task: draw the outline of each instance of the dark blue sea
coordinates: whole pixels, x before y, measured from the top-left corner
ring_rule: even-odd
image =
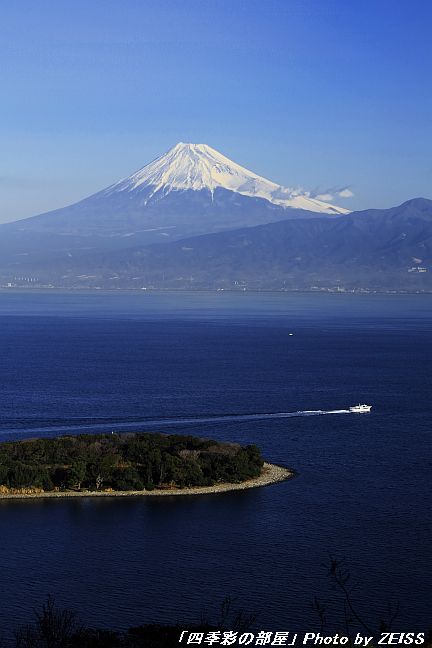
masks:
[[[373,626],[386,616],[389,604],[401,603],[395,626],[405,631],[424,631],[431,627],[431,448],[432,296],[411,295],[275,294],[62,293],[1,291],[0,297],[0,441],[102,430],[144,430],[185,432],[216,439],[258,444],[267,460],[294,468],[299,473],[293,480],[265,488],[213,496],[89,500],[0,501],[0,571],[2,586],[0,626],[6,632],[31,619],[32,609],[41,605],[49,592],[59,604],[77,611],[82,621],[96,627],[123,628],[148,622],[191,622],[206,613],[214,619],[224,598],[231,595],[237,608],[258,615],[258,625],[267,629],[309,631],[320,626],[311,602],[317,596],[325,607],[329,626],[342,626],[343,610],[340,594],[332,589],[326,570],[330,554],[343,559],[351,574],[352,596],[361,615]],[[374,405],[371,414],[301,415],[305,410],[341,410],[360,401]],[[300,413],[294,417],[241,419],[245,414]],[[231,416],[223,421],[199,420]]]

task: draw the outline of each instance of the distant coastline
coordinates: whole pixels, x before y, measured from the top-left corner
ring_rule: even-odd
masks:
[[[150,294],[155,293],[168,293],[181,294],[189,293],[196,294],[203,293],[254,294],[311,294],[366,295],[432,295],[432,288],[393,289],[389,288],[367,288],[363,287],[349,288],[341,288],[340,286],[315,288],[311,287],[288,288],[284,287],[274,288],[257,288],[225,287],[221,288],[213,287],[188,287],[180,288],[170,287],[166,288],[160,287],[144,287],[138,288],[132,287],[86,286],[38,285],[0,284],[0,293],[26,292],[31,293],[37,292],[58,293],[62,294],[70,292],[85,293],[109,293],[113,294],[130,293]]]
[[[103,490],[99,491],[81,490],[48,491],[11,493],[0,493],[0,500],[14,500],[55,498],[110,497],[148,497],[201,495],[216,494],[267,486],[291,479],[296,475],[295,471],[278,465],[265,462],[260,476],[238,483],[223,483],[202,487],[187,487],[181,488],[177,487],[151,490],[129,491]]]

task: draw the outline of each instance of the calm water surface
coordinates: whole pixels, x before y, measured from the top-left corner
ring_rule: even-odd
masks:
[[[340,601],[329,585],[324,566],[330,553],[345,558],[355,584],[354,599],[371,624],[384,615],[389,601],[400,600],[401,611],[397,624],[405,632],[430,628],[430,549],[432,298],[428,296],[404,296],[189,294],[22,293],[4,292],[0,294],[0,440],[93,430],[162,429],[260,445],[266,459],[296,468],[299,476],[290,482],[246,492],[191,498],[0,502],[0,559],[3,593],[0,609],[0,627],[11,628],[25,621],[50,592],[60,604],[78,610],[83,621],[94,625],[120,628],[149,621],[172,622],[197,619],[203,610],[215,611],[227,594],[237,598],[238,607],[258,613],[261,627],[306,630],[318,626],[311,602],[315,595],[328,604],[328,621],[340,619]],[[374,404],[372,415],[342,415],[166,424],[171,419],[345,408],[360,401]]]

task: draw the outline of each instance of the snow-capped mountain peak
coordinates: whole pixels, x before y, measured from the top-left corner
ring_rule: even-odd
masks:
[[[135,173],[108,188],[105,193],[109,195],[119,192],[145,192],[145,203],[149,202],[154,197],[167,194],[173,191],[184,191],[189,190],[198,191],[207,190],[213,195],[214,191],[219,188],[251,197],[264,199],[274,204],[284,207],[303,209],[322,213],[335,214],[346,214],[348,210],[314,198],[307,191],[283,187],[256,174],[241,166],[206,144],[194,144],[180,142],[167,152],[154,160]]]

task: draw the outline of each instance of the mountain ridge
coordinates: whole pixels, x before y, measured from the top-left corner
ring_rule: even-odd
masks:
[[[86,256],[61,262],[56,268],[39,268],[43,280],[60,286],[75,287],[182,289],[285,290],[327,290],[432,291],[432,200],[416,198],[388,210],[367,210],[332,219],[315,218],[280,221],[259,226],[197,236],[163,244],[157,244]]]

